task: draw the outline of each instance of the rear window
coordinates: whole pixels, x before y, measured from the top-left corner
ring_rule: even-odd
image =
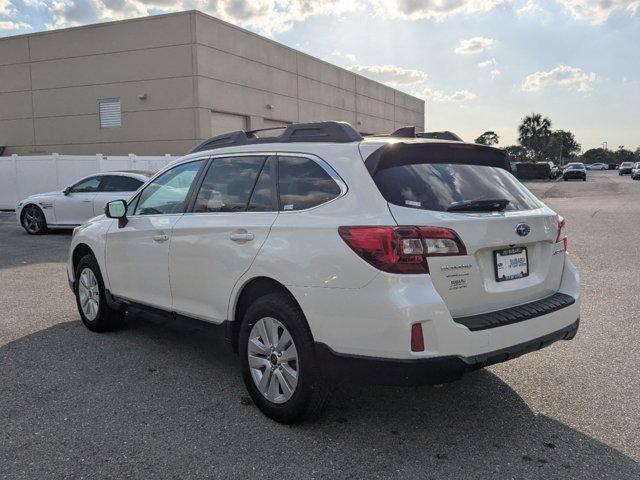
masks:
[[[280,156],[278,166],[278,181],[280,201],[280,210],[288,211],[308,209],[325,203],[341,195],[341,188],[331,176],[316,162],[308,158],[289,156]]]
[[[401,165],[377,171],[373,178],[384,198],[390,203],[406,207],[437,211],[447,211],[452,204],[460,202],[491,200],[509,200],[505,210],[514,211],[534,209],[540,206],[536,199],[511,175],[502,168],[474,165],[437,163],[421,163],[417,164]]]
[[[569,167],[569,169],[581,170],[585,168],[583,165],[579,164],[571,164],[567,167]]]

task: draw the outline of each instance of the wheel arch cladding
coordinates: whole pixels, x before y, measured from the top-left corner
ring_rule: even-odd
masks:
[[[94,252],[92,250],[88,245],[84,243],[79,243],[74,249],[72,256],[73,267],[74,275],[81,258],[88,254],[95,256]]]
[[[304,316],[301,306],[292,293],[281,283],[269,277],[255,277],[248,281],[241,289],[238,295],[233,312],[233,316],[231,323],[231,345],[234,352],[238,353],[238,343],[240,324],[245,312],[252,303],[257,299],[268,294],[277,293],[281,294],[289,298],[300,310]]]

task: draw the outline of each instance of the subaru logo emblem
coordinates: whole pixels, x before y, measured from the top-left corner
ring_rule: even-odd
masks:
[[[529,234],[531,229],[530,229],[529,225],[528,225],[524,223],[519,223],[515,228],[516,233],[520,236],[524,237],[528,235]]]

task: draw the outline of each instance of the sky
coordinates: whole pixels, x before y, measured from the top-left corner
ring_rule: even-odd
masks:
[[[640,146],[640,0],[179,0],[0,0],[0,37],[45,30],[192,9],[197,9],[426,100],[426,130],[451,130],[470,142],[488,129],[499,134],[501,147],[517,143],[517,126],[525,115],[535,112],[550,118],[553,128],[572,131],[585,150],[607,143],[609,149],[616,149],[621,145],[634,150]]]

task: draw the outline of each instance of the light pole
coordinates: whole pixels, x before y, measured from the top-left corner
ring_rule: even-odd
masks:
[[[608,148],[608,144],[605,140],[602,144],[604,150],[607,150]]]

